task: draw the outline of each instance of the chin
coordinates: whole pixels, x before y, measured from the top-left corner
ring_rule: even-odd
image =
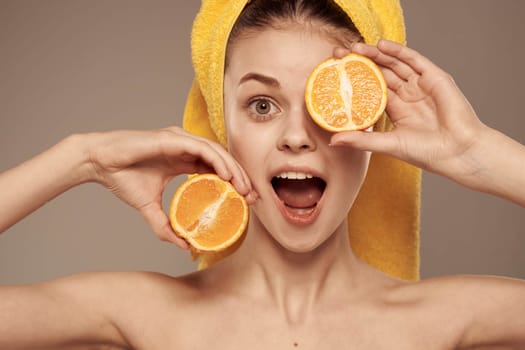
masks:
[[[301,241],[295,240],[291,241],[291,240],[282,241],[276,240],[281,246],[285,250],[293,253],[302,254],[309,253],[317,249],[324,242],[320,242],[308,240]]]
[[[319,225],[315,225],[312,227],[295,227],[286,230],[282,230],[278,233],[268,233],[277,244],[283,249],[289,252],[300,254],[310,253],[318,249],[331,239],[335,233],[331,229],[330,233],[324,232],[314,227]]]

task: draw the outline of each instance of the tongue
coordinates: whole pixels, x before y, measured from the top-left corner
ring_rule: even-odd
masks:
[[[322,196],[322,189],[318,182],[312,179],[302,180],[286,180],[280,179],[275,187],[276,192],[278,196],[287,206],[295,208],[309,208],[315,206]]]

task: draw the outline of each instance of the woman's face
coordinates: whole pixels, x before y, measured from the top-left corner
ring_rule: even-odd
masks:
[[[229,150],[246,171],[260,197],[252,209],[251,226],[266,231],[287,250],[298,252],[311,251],[320,245],[342,225],[346,225],[346,217],[365,176],[369,160],[369,153],[350,149],[329,146],[331,134],[317,126],[311,119],[305,106],[304,97],[305,85],[309,74],[317,64],[331,56],[337,44],[329,35],[313,26],[290,25],[277,30],[270,28],[240,37],[229,50],[229,64],[225,72],[224,87],[224,108]]]

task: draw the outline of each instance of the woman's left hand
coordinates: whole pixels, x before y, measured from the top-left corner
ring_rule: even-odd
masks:
[[[459,182],[463,182],[461,177],[477,172],[477,164],[473,163],[469,154],[489,129],[480,121],[469,103],[454,82],[451,76],[414,50],[396,43],[382,40],[376,47],[358,43],[352,46],[351,51],[368,57],[375,61],[381,69],[388,85],[388,102],[386,111],[395,128],[389,132],[344,132],[334,135],[331,141],[332,145],[343,145],[363,150],[388,154],[422,168],[454,179]],[[335,56],[343,56],[348,50],[336,49]]]

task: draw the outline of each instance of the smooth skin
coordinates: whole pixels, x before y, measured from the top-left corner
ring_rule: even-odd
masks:
[[[139,211],[160,239],[188,248],[171,230],[159,201],[167,181],[177,174],[214,171],[233,184],[251,202],[252,217],[245,241],[236,254],[207,270],[176,278],[153,273],[104,273],[82,274],[30,286],[0,286],[0,349],[210,349],[290,349],[523,349],[525,345],[525,281],[491,277],[456,276],[411,283],[391,278],[358,260],[349,248],[343,210],[323,210],[314,224],[320,227],[297,229],[283,219],[267,220],[276,210],[268,193],[268,178],[255,175],[258,170],[268,176],[283,166],[269,160],[276,157],[289,168],[308,160],[323,176],[328,168],[338,173],[352,168],[356,191],[370,151],[390,154],[480,191],[488,192],[525,206],[524,146],[482,124],[451,78],[418,52],[384,40],[377,47],[355,44],[350,50],[366,55],[382,66],[390,89],[388,112],[397,129],[388,133],[354,132],[331,135],[314,125],[307,114],[302,95],[307,74],[319,57],[340,56],[347,52],[316,26],[300,30],[292,26],[284,30],[267,29],[239,41],[232,52],[238,65],[225,71],[225,97],[230,153],[215,144],[175,128],[153,131],[125,131],[71,136],[40,155],[0,175],[0,227],[3,231],[48,201],[72,187],[88,182],[98,182]],[[246,58],[253,56],[253,44],[262,52],[277,51],[263,73],[276,79],[281,89],[271,89],[265,84],[253,84],[251,98],[234,92],[245,73],[263,65]],[[343,182],[330,176],[324,199],[328,205],[351,205],[353,198],[336,199]],[[253,97],[270,99],[275,116],[253,114]],[[266,142],[258,146],[258,159],[251,160],[243,145],[257,141]],[[298,62],[312,56],[304,65]]]

